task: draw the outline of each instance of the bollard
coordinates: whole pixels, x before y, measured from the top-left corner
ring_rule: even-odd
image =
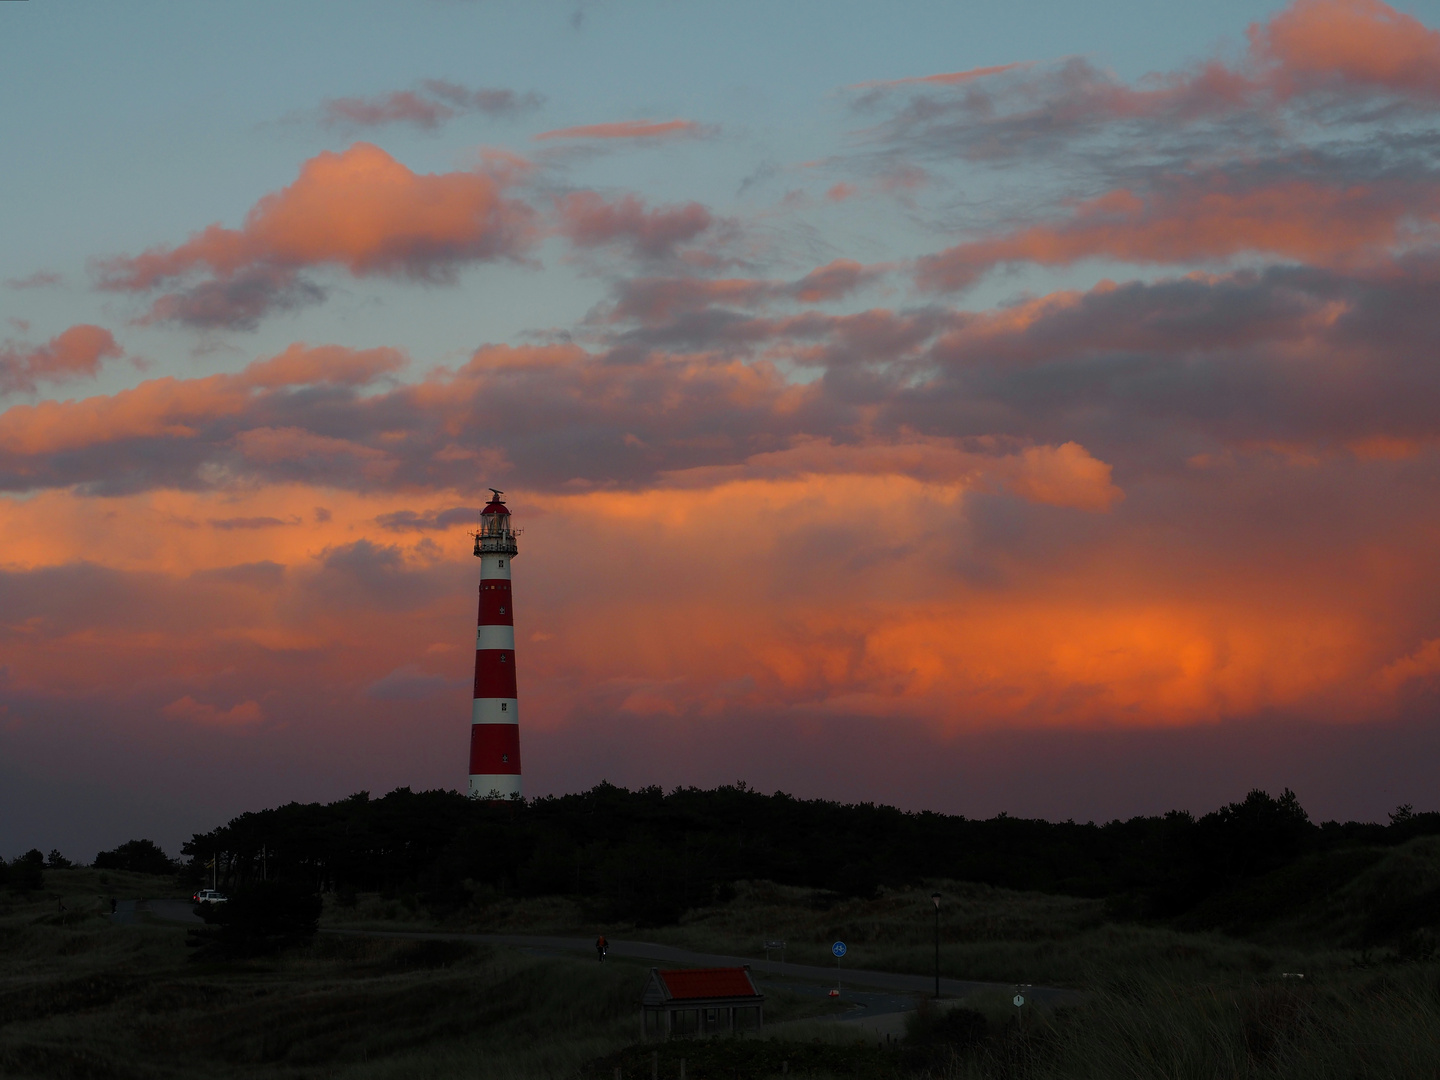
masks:
[[[686,1080],[686,1062],[683,1056],[680,1060],[679,1080]]]
[[[658,1075],[658,1051],[652,1051],[652,1061],[651,1080],[659,1080]]]

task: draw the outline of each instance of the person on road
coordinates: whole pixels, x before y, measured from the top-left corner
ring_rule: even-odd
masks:
[[[602,933],[596,940],[596,947],[599,962],[603,962],[608,951],[608,942]]]

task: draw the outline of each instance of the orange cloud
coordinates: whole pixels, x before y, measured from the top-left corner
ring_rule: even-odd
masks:
[[[298,385],[356,386],[400,369],[406,358],[395,349],[349,350],[328,345],[313,349],[293,344],[277,357],[252,364],[236,375],[218,375],[186,381],[169,377],[144,381],[140,386],[111,395],[66,402],[45,401],[32,406],[15,406],[0,414],[0,452],[31,455],[53,454],[126,438],[191,437],[204,422],[243,411],[256,391]]]
[[[1377,682],[1381,689],[1389,693],[1394,693],[1415,681],[1433,678],[1440,670],[1440,639],[1431,639],[1424,642],[1412,652],[1391,662],[1381,669],[1377,677]]]
[[[738,465],[689,468],[664,475],[665,481],[679,488],[709,487],[758,479],[775,480],[832,476],[893,478],[906,477],[953,488],[950,498],[964,491],[1006,491],[1033,502],[1104,512],[1125,496],[1112,482],[1112,468],[1073,442],[1057,446],[1016,446],[1000,439],[971,439],[968,446],[949,439],[911,437],[899,440],[846,445],[818,439],[801,439],[788,449],[753,455]]]
[[[1379,183],[1332,186],[1297,180],[1242,188],[1220,175],[1175,182],[1145,197],[1120,189],[1077,205],[1069,219],[1061,224],[1034,226],[956,246],[917,262],[917,281],[928,290],[964,289],[991,267],[1012,261],[1061,266],[1096,257],[1151,263],[1180,263],[1224,259],[1245,253],[1262,253],[1318,264],[1334,265],[1375,258],[1431,234],[1440,218],[1440,188]]]
[[[688,137],[692,138],[705,137],[715,133],[713,127],[695,122],[677,119],[660,122],[644,120],[613,122],[563,128],[540,133],[532,137],[538,141],[561,139],[667,139]]]
[[[415,173],[376,146],[358,142],[342,153],[323,152],[305,163],[295,183],[258,201],[238,230],[212,224],[176,248],[156,248],[139,255],[100,262],[100,284],[106,289],[142,292],[200,273],[209,277],[198,300],[185,293],[165,297],[151,315],[187,319],[205,326],[250,321],[272,306],[298,303],[294,272],[311,267],[337,265],[357,277],[379,275],[434,281],[450,280],[464,263],[520,256],[536,238],[533,211],[525,203],[503,196],[505,172]]]
[[[1421,96],[1440,96],[1440,33],[1378,0],[1297,0],[1267,23],[1253,25],[1248,32],[1253,56],[1274,66],[1273,77],[1280,91],[1289,94],[1346,83],[1358,83]]]
[[[41,346],[28,346],[7,342],[0,346],[0,394],[34,391],[40,382],[55,383],[96,376],[104,359],[120,357],[124,354],[111,332],[95,325],[82,324],[71,327]]]

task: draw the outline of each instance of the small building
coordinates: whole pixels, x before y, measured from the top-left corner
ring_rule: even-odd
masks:
[[[654,1032],[668,1038],[675,1035],[704,1035],[722,1031],[735,1032],[738,1027],[748,1027],[749,1010],[754,1010],[754,1029],[763,1029],[763,996],[752,979],[749,965],[735,967],[665,970],[652,968],[641,1000],[642,1041],[650,1037],[654,1017]]]

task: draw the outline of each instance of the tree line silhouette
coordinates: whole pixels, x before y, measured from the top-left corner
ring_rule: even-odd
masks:
[[[342,903],[359,892],[378,892],[441,915],[499,896],[567,895],[579,898],[596,918],[655,926],[675,921],[687,909],[726,899],[737,880],[765,880],[855,896],[943,877],[1002,887],[1109,899],[1118,915],[1180,917],[1211,897],[1313,854],[1389,846],[1420,835],[1440,834],[1440,813],[1416,814],[1401,806],[1386,823],[1312,823],[1291,790],[1275,798],[1262,790],[1198,818],[1184,811],[1099,824],[1015,818],[1004,814],[984,820],[865,803],[848,804],[761,793],[741,783],[709,790],[644,788],[634,791],[604,783],[585,793],[505,803],[470,800],[455,792],[396,790],[374,800],[365,791],[331,804],[292,804],[239,816],[215,830],[196,834],[183,847],[192,880],[209,882],[213,873],[224,890],[277,880],[337,894]]]

